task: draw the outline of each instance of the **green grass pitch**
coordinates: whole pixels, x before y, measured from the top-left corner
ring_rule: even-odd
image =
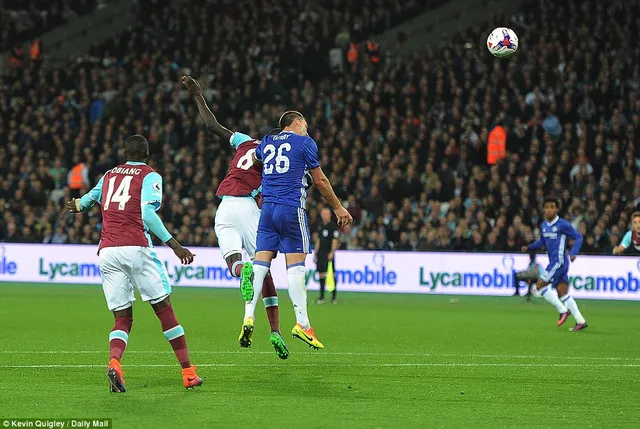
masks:
[[[555,428],[640,428],[640,303],[583,301],[579,303],[591,326],[584,332],[570,333],[567,327],[555,328],[556,314],[552,307],[540,300],[530,305],[518,298],[459,297],[455,305],[445,296],[366,294],[343,294],[339,305],[310,306],[310,318],[327,349],[315,352],[288,335],[295,319],[286,291],[280,291],[281,325],[291,352],[288,362],[278,360],[268,342],[268,325],[262,304],[258,307],[253,349],[243,351],[237,344],[243,305],[238,290],[176,288],[173,297],[174,308],[186,331],[192,359],[206,383],[194,392],[182,388],[179,368],[148,303],[136,302],[133,329],[123,361],[128,393],[109,394],[105,374],[108,351],[107,336],[113,322],[99,287],[16,284],[3,283],[0,292],[0,417],[75,418],[113,418],[113,428],[235,428],[338,428],[477,428]]]

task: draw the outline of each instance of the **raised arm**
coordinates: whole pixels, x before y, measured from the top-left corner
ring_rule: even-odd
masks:
[[[222,139],[231,142],[231,138],[234,133],[220,124],[208,106],[204,97],[202,88],[198,81],[189,76],[182,76],[182,82],[186,88],[191,94],[197,106],[200,115],[208,131],[216,135]]]

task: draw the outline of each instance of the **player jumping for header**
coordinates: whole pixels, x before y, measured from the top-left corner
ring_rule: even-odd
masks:
[[[634,254],[640,254],[640,212],[634,212],[631,216],[632,228],[627,232],[618,246],[613,249],[613,255],[619,255],[623,253],[628,249]]]
[[[231,131],[219,124],[216,118],[207,105],[200,84],[190,76],[183,76],[182,82],[193,97],[207,130],[228,142],[236,151],[227,174],[215,194],[222,199],[215,216],[215,230],[223,256],[232,275],[244,279],[244,288],[253,288],[250,278],[251,266],[242,262],[242,249],[246,251],[250,258],[255,257],[257,232],[260,212],[256,198],[261,198],[259,191],[261,183],[261,169],[253,165],[253,157],[259,142],[244,134]],[[263,300],[271,328],[270,341],[280,359],[288,359],[289,352],[280,333],[278,301],[277,292],[271,275],[269,272],[263,281],[262,292]],[[257,301],[245,302],[245,312],[239,339],[241,347],[251,347]],[[244,269],[246,276],[240,276]]]
[[[109,336],[110,356],[107,372],[111,392],[126,392],[120,360],[126,348],[133,321],[134,286],[138,289],[143,300],[150,302],[160,322],[165,338],[169,341],[182,368],[183,383],[186,389],[201,385],[203,381],[196,373],[196,367],[191,365],[183,327],[179,324],[170,301],[171,286],[165,266],[154,252],[149,231],[170,247],[183,264],[192,264],[195,255],[178,243],[167,230],[156,212],[162,204],[162,177],[146,164],[149,157],[149,147],[146,138],[140,135],[133,135],[126,139],[124,152],[127,162],[108,171],[93,189],[79,199],[72,199],[66,204],[72,213],[86,212],[97,203],[101,205],[103,224],[98,252],[103,288],[108,307],[114,314],[115,322]]]
[[[571,313],[577,322],[572,331],[579,331],[589,326],[581,313],[575,300],[568,294],[568,273],[570,261],[574,261],[584,240],[582,236],[567,220],[558,217],[559,202],[553,198],[545,198],[543,206],[545,219],[541,225],[541,238],[528,246],[523,246],[522,251],[529,252],[545,246],[549,257],[549,266],[541,274],[537,284],[537,288],[542,296],[558,310],[560,314],[557,326],[563,325]],[[566,252],[567,236],[574,241],[569,256]]]
[[[337,198],[329,181],[320,167],[316,142],[307,133],[307,122],[301,113],[293,111],[287,111],[280,117],[279,124],[281,131],[275,135],[268,135],[264,137],[255,152],[256,164],[262,164],[262,193],[264,200],[258,228],[256,258],[252,267],[253,287],[246,288],[242,282],[242,293],[245,301],[256,301],[255,290],[259,290],[265,277],[270,269],[271,262],[278,252],[284,253],[287,266],[289,294],[293,303],[297,322],[292,331],[292,335],[316,349],[324,348],[323,344],[318,340],[310,324],[307,312],[307,299],[305,283],[305,260],[310,251],[310,238],[306,212],[306,204],[309,172],[315,185],[330,206],[334,209],[339,227],[351,223],[353,219]],[[248,274],[243,271],[243,279]]]

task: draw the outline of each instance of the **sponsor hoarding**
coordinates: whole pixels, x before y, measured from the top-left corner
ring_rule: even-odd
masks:
[[[336,279],[340,291],[507,296],[513,294],[514,273],[527,267],[529,257],[525,254],[406,252],[340,251],[336,257]],[[96,246],[19,244],[0,244],[0,282],[34,282],[100,284],[99,260]],[[576,298],[631,300],[640,300],[640,257],[579,256],[569,270],[571,293]],[[188,286],[233,288],[238,286],[238,281],[231,276],[218,248],[195,248],[196,258],[194,265],[182,266],[169,248],[160,247],[155,250],[165,265],[174,286]],[[286,288],[286,272],[284,259],[281,255],[272,263],[272,271],[277,288]],[[307,285],[310,290],[318,290],[318,276],[311,255],[307,260]],[[547,263],[547,257],[540,255],[538,260],[544,267]]]

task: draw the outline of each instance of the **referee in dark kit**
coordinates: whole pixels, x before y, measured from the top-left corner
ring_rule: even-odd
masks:
[[[320,291],[320,295],[316,303],[321,304],[325,304],[325,286],[329,262],[331,262],[335,273],[335,252],[338,248],[340,244],[339,238],[339,229],[336,223],[332,219],[332,211],[328,208],[323,208],[320,213],[321,221],[316,231],[315,244],[315,252],[314,259],[317,265],[317,272],[319,273]],[[337,284],[332,291],[332,303],[337,303]],[[335,275],[334,276],[334,285],[335,283]]]

